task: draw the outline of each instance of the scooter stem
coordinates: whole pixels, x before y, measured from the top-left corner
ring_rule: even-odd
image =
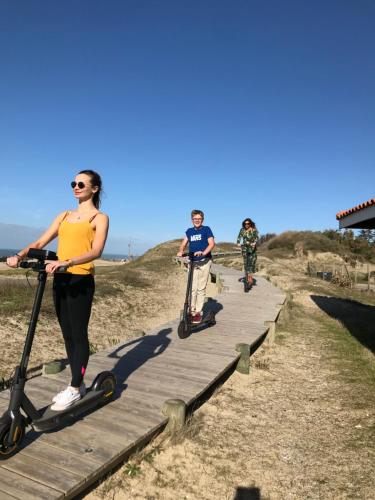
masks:
[[[39,280],[37,291],[35,297],[29,325],[23,352],[20,365],[19,376],[21,379],[26,377],[26,373],[33,341],[43,296],[47,278],[47,272],[41,270],[38,274],[38,282]]]

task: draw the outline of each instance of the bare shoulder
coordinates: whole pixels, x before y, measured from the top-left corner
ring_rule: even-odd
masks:
[[[61,222],[68,215],[70,211],[68,210],[64,210],[64,211],[59,213],[55,218],[55,221]]]
[[[106,214],[102,212],[98,212],[97,216],[96,216],[99,220],[106,221],[108,222],[109,220],[109,216]]]
[[[103,228],[108,226],[109,224],[109,219],[108,215],[102,212],[98,212],[93,221],[97,227],[98,226],[103,227]]]

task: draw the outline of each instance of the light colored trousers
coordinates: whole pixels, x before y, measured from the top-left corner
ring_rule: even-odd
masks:
[[[191,303],[190,311],[194,314],[202,312],[206,293],[206,289],[210,272],[212,261],[211,259],[200,262],[194,262],[194,266],[192,286]]]

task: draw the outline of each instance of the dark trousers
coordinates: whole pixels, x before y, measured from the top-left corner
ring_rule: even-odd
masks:
[[[67,273],[54,275],[53,290],[53,295],[56,312],[63,335],[68,359],[71,368],[72,376],[71,385],[78,388],[81,384],[88,363],[89,355],[88,326],[93,298],[95,290],[95,284],[93,275],[77,275]]]

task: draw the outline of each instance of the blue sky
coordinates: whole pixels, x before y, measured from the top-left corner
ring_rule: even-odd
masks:
[[[335,213],[374,197],[375,163],[375,3],[371,0],[318,0],[314,2],[290,0],[111,1],[83,0],[2,0],[0,4],[0,87],[1,103],[0,126],[0,223],[44,229],[58,212],[74,206],[69,183],[78,170],[90,168],[102,174],[106,195],[101,209],[110,215],[111,226],[107,252],[127,253],[129,239],[136,254],[164,240],[182,236],[189,223],[190,210],[196,208],[203,209],[218,241],[234,241],[243,218],[253,217],[261,233],[336,227]],[[0,235],[0,247],[6,246],[7,234]]]

